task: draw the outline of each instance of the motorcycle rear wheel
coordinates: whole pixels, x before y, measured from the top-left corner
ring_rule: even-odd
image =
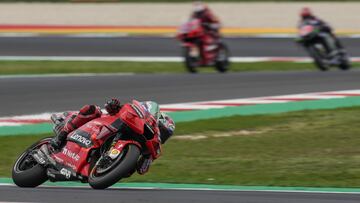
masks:
[[[104,189],[114,184],[123,178],[128,176],[128,174],[132,172],[135,168],[140,155],[140,150],[138,146],[130,144],[121,153],[112,163],[112,164],[107,167],[110,169],[103,169],[97,164],[94,166],[90,173],[88,182],[93,189]],[[98,171],[103,172],[98,174]]]
[[[43,145],[47,143],[52,139],[50,138],[44,138],[34,144],[24,151],[16,161],[12,169],[12,178],[15,184],[20,187],[36,187],[48,180],[48,177],[46,173],[46,169],[35,161],[32,157],[31,158],[30,152],[41,147]]]

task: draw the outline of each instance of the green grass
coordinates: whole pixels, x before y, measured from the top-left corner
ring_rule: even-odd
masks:
[[[92,61],[86,62],[51,61],[0,61],[0,75],[19,74],[44,74],[67,73],[141,73],[182,73],[187,71],[182,63],[174,62],[100,62],[96,62]],[[230,68],[232,72],[247,71],[280,71],[303,70],[316,70],[316,67],[311,63],[274,62],[257,62],[255,63],[233,63]],[[200,72],[214,72],[215,68],[200,68]],[[354,67],[359,66],[359,63],[354,63]]]
[[[359,123],[360,107],[331,110],[304,111],[272,115],[250,116],[239,116],[177,124],[176,135],[164,147],[164,155],[154,163],[149,173],[143,176],[135,175],[125,181],[132,182],[156,182],[224,184],[247,185],[286,186],[354,187],[360,187],[360,128]],[[36,140],[43,136],[0,137],[0,154],[0,176],[10,176],[10,166],[22,150]],[[180,140],[176,137],[192,134],[209,136],[205,139],[193,140]],[[235,134],[240,130],[245,130],[258,133],[217,138],[216,135]]]

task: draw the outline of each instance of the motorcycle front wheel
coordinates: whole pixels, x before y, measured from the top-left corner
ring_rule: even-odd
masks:
[[[184,53],[183,53],[185,60],[185,65],[187,69],[190,73],[197,73],[197,68],[199,65],[199,57],[192,56],[191,52],[193,51],[192,48],[188,47],[185,47],[183,50]]]
[[[140,155],[140,150],[138,146],[131,144],[127,146],[115,160],[111,160],[108,156],[107,160],[100,160],[101,159],[107,159],[104,157],[100,157],[100,158],[91,171],[89,177],[89,183],[92,188],[97,189],[104,189],[114,184],[123,178],[128,176],[128,174],[132,172],[135,168]]]
[[[344,70],[349,70],[351,68],[351,64],[349,59],[345,54],[343,57],[342,55],[341,63],[339,65],[339,69]]]
[[[34,150],[38,149],[43,145],[48,143],[52,139],[50,138],[44,138],[37,142],[31,146],[25,151],[24,151],[16,161],[13,167],[12,172],[12,178],[15,184],[20,187],[36,187],[41,184],[48,180],[48,177],[46,173],[46,169],[42,166],[36,162],[36,160],[29,154]]]
[[[229,50],[225,44],[222,43],[218,46],[220,46],[217,57],[215,65],[217,70],[222,73],[227,72],[229,68],[229,54],[230,56]]]

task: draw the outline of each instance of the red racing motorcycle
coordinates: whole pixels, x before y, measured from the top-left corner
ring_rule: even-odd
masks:
[[[104,189],[118,182],[120,179],[129,177],[136,171],[136,167],[139,159],[143,154],[150,154],[153,159],[157,159],[161,153],[161,144],[158,138],[159,134],[159,129],[157,125],[157,121],[152,114],[143,107],[138,101],[135,100],[131,103],[125,104],[117,114],[111,115],[104,114],[100,117],[89,122],[72,132],[68,135],[66,144],[59,150],[55,150],[48,145],[51,138],[44,138],[33,145],[20,155],[13,167],[12,173],[12,177],[15,184],[21,187],[35,187],[43,183],[48,180],[53,181],[80,181],[85,183],[89,183],[92,188],[97,189]],[[72,113],[66,113],[61,116],[52,116],[53,122],[63,122]]]
[[[220,40],[216,40],[212,37],[205,33],[204,29],[201,25],[200,19],[192,19],[181,26],[178,30],[177,38],[182,42],[183,52],[184,59],[185,65],[189,72],[196,73],[198,67],[202,67],[215,66],[219,72],[226,72],[229,67],[229,57],[230,53],[225,43]]]

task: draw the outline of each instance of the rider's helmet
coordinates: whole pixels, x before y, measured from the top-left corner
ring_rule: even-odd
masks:
[[[193,7],[193,14],[195,18],[201,18],[206,12],[208,8],[206,7],[208,6],[203,3],[199,1],[195,1],[197,2],[194,2]]]
[[[300,17],[304,19],[308,18],[313,17],[313,15],[311,9],[309,7],[306,7],[302,8],[300,13]]]
[[[110,114],[108,115],[114,115],[119,112],[119,111],[121,108],[121,104],[119,100],[115,98],[112,98],[112,99],[106,102],[104,106],[106,111]]]

